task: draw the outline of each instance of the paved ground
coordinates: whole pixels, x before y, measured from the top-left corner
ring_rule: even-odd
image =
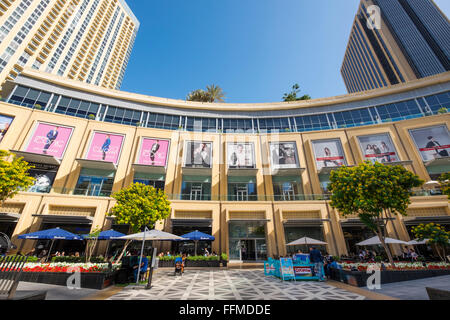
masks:
[[[19,282],[17,291],[47,291],[46,300],[77,300],[85,298],[91,295],[99,292],[99,290],[91,289],[77,289],[71,290],[64,286],[60,286],[44,284],[37,283]]]
[[[435,277],[409,281],[386,284],[382,285],[380,290],[374,290],[374,292],[388,296],[397,298],[403,300],[429,300],[427,293],[425,288],[428,287],[450,291],[450,276],[443,276],[441,277]],[[369,291],[366,287],[365,289]]]
[[[277,278],[264,276],[264,270],[187,270],[184,275],[175,277],[172,270],[161,270],[154,274],[153,285],[151,290],[134,289],[130,287],[125,288],[120,292],[112,296],[108,300],[362,300],[366,297],[349,291],[343,290],[322,282],[283,282]]]

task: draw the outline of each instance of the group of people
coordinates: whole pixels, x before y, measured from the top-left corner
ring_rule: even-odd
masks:
[[[369,144],[366,146],[365,155],[371,157],[372,162],[376,162],[376,161],[384,163],[388,163],[391,162],[390,151],[390,149],[387,144],[383,141],[381,143],[381,147],[379,147],[375,144]]]
[[[414,249],[406,248],[403,251],[402,258],[405,259],[410,260],[412,262],[417,262],[418,257],[419,257],[417,253],[416,253]]]
[[[377,255],[375,251],[368,250],[362,249],[364,250],[360,250],[358,257],[359,257],[360,262],[375,262],[375,258]]]

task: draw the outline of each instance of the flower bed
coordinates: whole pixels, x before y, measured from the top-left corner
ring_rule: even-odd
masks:
[[[450,264],[446,263],[430,263],[425,266],[421,263],[396,263],[394,268],[389,263],[385,263],[385,270],[381,270],[381,284],[383,284],[413,280],[439,276],[450,275]],[[331,279],[355,286],[362,287],[366,286],[368,278],[374,273],[372,272],[367,273],[368,265],[377,265],[381,269],[381,264],[357,263],[353,263],[349,264],[345,263],[341,263],[342,269],[331,269]]]

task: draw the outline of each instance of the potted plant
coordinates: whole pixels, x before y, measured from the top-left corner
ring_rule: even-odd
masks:
[[[228,259],[228,257],[226,253],[222,253],[220,259],[221,257],[221,262],[223,267],[227,267]]]
[[[36,104],[35,103],[34,108],[38,110],[42,110],[42,106],[40,104]]]
[[[89,120],[95,120],[96,116],[93,114],[89,114],[88,117]]]
[[[444,114],[448,113],[448,109],[444,107],[443,107],[438,110],[438,114]]]
[[[136,127],[138,127],[142,126],[142,123],[140,122],[136,122],[135,126],[136,124]]]

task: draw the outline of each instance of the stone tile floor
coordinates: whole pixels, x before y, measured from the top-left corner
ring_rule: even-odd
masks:
[[[127,286],[120,292],[112,296],[107,300],[365,300],[364,296],[341,289],[335,287],[323,282],[284,282],[274,277],[266,277],[263,270],[187,270],[183,276],[174,276],[172,271],[160,269],[154,276],[151,290],[135,289]]]

